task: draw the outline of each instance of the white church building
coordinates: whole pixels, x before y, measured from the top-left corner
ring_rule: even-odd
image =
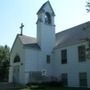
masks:
[[[31,82],[53,81],[54,80],[59,81],[63,81],[63,82],[66,86],[73,87],[86,87],[90,88],[90,45],[90,22],[87,22],[58,33],[55,33],[55,21],[54,23],[55,14],[53,10],[49,1],[45,2],[47,3],[44,3],[37,13],[38,18],[37,21],[37,38],[35,38],[28,36],[22,34],[22,33],[17,35],[12,47],[11,52],[10,59],[9,78],[9,82],[14,82],[24,84]],[[22,29],[23,25],[21,28]]]

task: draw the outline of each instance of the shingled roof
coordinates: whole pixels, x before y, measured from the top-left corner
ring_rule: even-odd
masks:
[[[33,44],[37,43],[37,40],[33,37],[28,36],[24,35],[19,35],[19,37],[22,43],[22,44],[26,45],[24,44]]]
[[[74,44],[85,41],[88,37],[90,40],[90,22],[86,22],[86,23],[81,24],[77,26],[71,28],[63,31],[56,34],[56,44],[55,48],[58,48],[65,47],[65,46]],[[31,47],[35,48],[40,49],[40,47],[37,42],[37,39],[29,36],[22,35],[18,35],[23,45],[27,47],[29,47],[33,48]]]
[[[85,39],[90,38],[90,22],[87,22],[79,25],[66,30],[58,33],[56,35],[56,48],[62,47],[73,44],[83,41],[85,41]]]
[[[22,43],[25,47],[30,47],[36,49],[40,49],[39,44],[38,46],[36,38],[24,35],[20,35],[18,36]]]

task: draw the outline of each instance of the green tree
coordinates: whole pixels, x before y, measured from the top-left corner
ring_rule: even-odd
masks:
[[[88,0],[86,6],[87,13],[88,12],[90,12],[90,0]]]
[[[10,49],[7,45],[3,46],[0,46],[0,81],[2,81],[8,78],[8,75],[9,63]]]

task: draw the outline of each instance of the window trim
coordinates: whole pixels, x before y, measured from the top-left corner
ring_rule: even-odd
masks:
[[[79,72],[79,86],[82,87],[87,87],[88,85],[87,79],[88,81],[87,76],[87,72]],[[85,78],[82,78],[84,76],[82,74],[86,75]],[[81,82],[83,82],[83,79],[85,83],[86,82],[85,84]],[[80,77],[81,75],[82,77]]]
[[[14,61],[12,62],[16,63],[19,63],[20,61],[20,57],[21,56],[17,55],[14,57]]]
[[[67,49],[62,49],[61,52],[61,64],[67,64]],[[65,55],[64,56],[64,54],[65,54]]]
[[[47,55],[46,58],[46,63],[49,64],[51,63],[51,55]]]
[[[63,84],[66,86],[68,86],[68,73],[63,73],[61,74],[61,79]],[[65,80],[67,80],[65,81]],[[64,76],[65,76],[65,77]],[[64,77],[64,78],[63,78]],[[64,80],[64,81],[63,81]]]
[[[80,45],[80,46],[78,46],[78,60],[79,62],[85,62],[86,61],[86,48],[85,45]],[[83,50],[81,50],[83,48]],[[81,50],[81,51],[80,50]],[[83,51],[84,50],[84,51]],[[83,53],[83,54],[82,53]],[[82,54],[82,55],[81,55]]]

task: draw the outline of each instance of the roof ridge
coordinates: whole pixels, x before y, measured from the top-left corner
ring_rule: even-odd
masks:
[[[20,37],[24,36],[30,38],[36,39],[36,38],[31,36],[25,35],[20,35]]]

